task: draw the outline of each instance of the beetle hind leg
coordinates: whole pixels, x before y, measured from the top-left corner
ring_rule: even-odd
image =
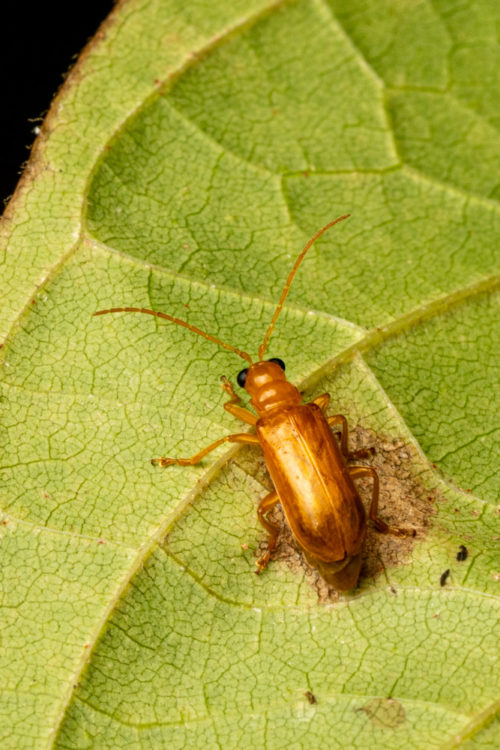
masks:
[[[391,526],[378,516],[379,480],[377,472],[373,467],[362,466],[347,467],[350,477],[354,479],[369,476],[373,478],[373,483],[372,499],[369,508],[368,517],[373,523],[377,531],[399,537],[415,536],[416,532],[415,529],[404,528]]]
[[[267,530],[269,535],[267,549],[263,555],[256,562],[257,568],[256,573],[258,574],[268,566],[271,554],[276,547],[279,533],[279,526],[270,522],[266,516],[280,500],[276,491],[272,491],[261,500],[257,510],[258,519],[262,526]]]

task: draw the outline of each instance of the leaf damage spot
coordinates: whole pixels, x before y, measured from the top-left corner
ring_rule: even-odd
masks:
[[[360,583],[377,578],[389,569],[407,562],[415,543],[425,536],[435,512],[434,505],[439,496],[437,491],[428,489],[412,474],[409,464],[414,455],[414,448],[400,440],[377,434],[371,430],[359,426],[349,432],[349,448],[355,456],[353,464],[365,463],[376,468],[380,482],[379,516],[391,526],[400,526],[415,530],[415,536],[398,537],[377,532],[368,521],[367,540],[364,546]],[[285,519],[281,506],[277,505],[269,516],[270,520],[280,526],[280,534],[277,547],[270,561],[282,561],[296,573],[305,572],[306,578],[317,591],[320,602],[338,600],[339,594],[322,579],[317,571],[306,560],[296,543]],[[368,479],[355,482],[366,510],[369,505],[372,494],[372,481]],[[258,558],[266,548],[266,540],[264,536],[255,554]],[[391,593],[397,596],[397,591],[392,585]],[[271,489],[270,478],[266,481]]]
[[[406,720],[406,712],[403,705],[394,698],[376,698],[371,700],[363,706],[355,710],[364,712],[375,726],[382,727],[388,729],[392,729],[403,724]]]

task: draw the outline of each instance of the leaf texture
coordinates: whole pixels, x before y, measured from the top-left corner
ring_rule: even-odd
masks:
[[[52,106],[21,184],[4,216],[1,397],[2,463],[2,748],[266,748],[363,748],[492,749],[498,746],[498,597],[500,573],[498,510],[498,391],[499,93],[498,9],[491,3],[306,0],[220,0],[216,3],[133,0],[120,3],[84,52]],[[319,240],[300,269],[271,342],[269,355],[285,359],[288,377],[311,398],[324,391],[332,393],[332,413],[342,413],[390,447],[407,445],[407,478],[438,500],[429,530],[420,533],[410,552],[375,576],[366,569],[354,594],[319,599],[314,572],[277,559],[261,577],[254,576],[256,550],[264,535],[254,512],[269,483],[257,450],[217,451],[197,467],[156,470],[148,463],[154,455],[189,455],[240,426],[222,408],[221,374],[235,378],[241,363],[231,354],[179,327],[140,315],[91,316],[98,309],[127,305],[161,309],[255,355],[293,260],[309,237],[325,222],[347,211],[352,216]],[[459,543],[468,546],[467,561],[455,561]],[[410,524],[419,516],[407,498]],[[450,579],[440,587],[440,574],[449,567]]]

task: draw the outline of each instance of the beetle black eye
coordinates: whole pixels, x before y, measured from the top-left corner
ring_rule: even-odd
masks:
[[[284,372],[285,370],[285,363],[279,358],[271,358],[267,361],[273,362],[279,365]]]
[[[240,387],[244,388],[245,385],[248,368],[246,368],[239,372],[239,373],[237,377],[237,382]]]

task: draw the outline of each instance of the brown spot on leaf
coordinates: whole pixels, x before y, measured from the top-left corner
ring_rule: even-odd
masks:
[[[415,530],[415,536],[398,537],[377,532],[368,521],[368,530],[363,552],[363,563],[359,580],[375,579],[390,568],[403,564],[409,559],[413,546],[425,536],[435,510],[433,501],[438,500],[438,493],[423,486],[410,470],[410,463],[416,449],[402,441],[377,434],[371,430],[359,426],[349,432],[349,448],[357,457],[348,464],[364,464],[372,466],[377,470],[380,482],[379,516],[391,526],[399,526]],[[285,562],[289,568],[298,573],[305,572],[307,579],[316,590],[320,601],[333,601],[339,598],[339,594],[322,579],[317,571],[307,562],[299,549],[285,520],[279,503],[269,515],[269,520],[279,525],[281,529],[277,547],[271,558],[270,566],[274,560]],[[367,478],[355,481],[364,506],[368,509],[372,494],[372,480]],[[271,490],[273,486],[261,457],[257,462],[257,479]],[[267,546],[265,534],[255,554],[259,558]],[[370,457],[360,462],[360,453]]]
[[[406,713],[402,704],[394,698],[376,698],[371,700],[363,706],[356,710],[362,711],[367,715],[372,723],[377,726],[389,729],[395,728],[405,722],[406,718]]]

